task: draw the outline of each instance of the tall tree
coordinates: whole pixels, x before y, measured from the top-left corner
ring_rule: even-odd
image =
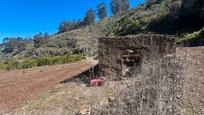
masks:
[[[77,24],[78,22],[74,20],[65,20],[67,21],[63,21],[60,25],[59,28],[58,32],[59,31],[58,33],[61,33],[73,30],[77,28]]]
[[[121,0],[121,9],[122,11],[126,11],[129,10],[130,6],[130,4],[129,0]]]
[[[130,3],[129,0],[112,0],[111,3],[111,8],[113,15],[115,15],[123,11],[127,11],[130,7]]]
[[[61,33],[73,30],[84,27],[86,26],[85,21],[86,20],[82,20],[81,19],[77,20],[66,20],[60,23],[58,30],[58,34]]]
[[[8,42],[9,40],[9,38],[7,37],[5,38],[3,38],[3,42]]]
[[[156,3],[162,0],[145,0],[145,1],[147,5],[151,5]]]
[[[97,7],[97,14],[99,18],[99,19],[103,19],[103,18],[107,17],[107,7],[105,3],[100,3]]]
[[[47,43],[50,36],[49,37],[49,33],[47,33],[47,32],[43,34],[44,33],[39,32],[41,33],[39,33],[35,35],[33,40],[34,42],[34,47],[36,48],[40,48],[38,47],[42,46]]]
[[[89,9],[86,14],[86,15],[85,19],[84,19],[87,25],[89,25],[95,22],[96,15],[94,10],[93,9]]]
[[[39,33],[35,35],[34,38],[34,46],[35,48],[39,48],[43,43],[42,44],[43,40],[43,34],[41,33]]]
[[[119,0],[111,0],[111,10],[113,15],[116,15],[120,10],[120,5]]]
[[[5,47],[4,45],[4,49],[3,52],[6,53],[18,53],[26,49],[26,40],[22,39],[24,38],[16,37],[18,38],[5,38],[4,41],[3,40]]]
[[[49,34],[50,33],[46,32],[44,34],[44,39],[48,39],[49,38]]]

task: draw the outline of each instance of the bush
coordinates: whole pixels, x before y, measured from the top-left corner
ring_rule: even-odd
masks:
[[[141,27],[145,26],[142,24],[141,26],[141,21],[139,20],[135,20],[127,16],[123,18],[119,21],[118,21],[116,26],[115,26],[116,28],[114,30],[115,35],[123,36],[131,34],[135,34],[144,31],[142,30],[146,30]]]
[[[13,59],[9,59],[4,62],[4,63],[6,66],[6,70],[8,70],[19,69],[20,67],[19,66],[19,62],[17,60]]]
[[[83,59],[82,55],[80,54],[74,54],[69,56],[68,57],[68,62],[79,61]]]
[[[48,57],[44,56],[45,57],[40,57],[36,59],[37,66],[41,66],[50,65],[52,64],[51,59],[52,58]]]
[[[77,61],[79,61],[84,58],[82,56],[81,54],[74,54],[72,55],[58,56],[51,56],[53,57],[47,56],[41,57],[36,59],[37,66],[52,65],[57,64],[61,64]]]
[[[30,59],[32,60],[27,60],[23,61],[20,65],[21,65],[21,68],[25,69],[26,68],[30,68],[38,66],[37,65],[37,63],[35,59]]]
[[[181,42],[185,40],[188,40],[198,38],[203,36],[204,34],[204,27],[200,29],[200,30],[192,32],[193,33],[185,33],[178,35],[177,36],[177,42]]]
[[[62,60],[64,60],[63,57],[64,56],[57,56],[53,57],[50,57],[51,61],[50,59],[52,65],[57,64],[61,64],[66,63]]]
[[[8,70],[19,69],[31,68],[33,67],[49,65],[60,64],[68,63],[76,61],[79,61],[83,59],[83,56],[80,54],[72,54],[72,55],[56,56],[46,56],[40,57],[29,59],[25,59],[21,62],[16,61],[18,60],[13,59],[9,59],[4,62],[5,63],[0,64],[0,69],[4,69]]]
[[[2,70],[6,69],[6,65],[4,64],[0,64],[0,70]]]
[[[73,30],[84,27],[85,25],[86,27],[84,20],[66,20],[62,22],[61,23],[59,26],[58,30],[58,34]]]

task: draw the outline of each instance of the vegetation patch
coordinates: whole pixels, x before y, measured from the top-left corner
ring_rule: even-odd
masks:
[[[180,35],[177,35],[177,42],[182,42],[183,41],[192,39],[197,38],[204,36],[204,27],[198,31],[195,31],[191,33],[184,33]]]
[[[17,69],[22,69],[36,67],[48,65],[61,64],[69,63],[72,62],[79,61],[83,59],[83,56],[80,54],[70,54],[72,55],[56,56],[46,56],[38,57],[34,58],[24,59],[20,61],[15,59],[8,59],[2,63],[0,65],[0,69],[12,70]]]

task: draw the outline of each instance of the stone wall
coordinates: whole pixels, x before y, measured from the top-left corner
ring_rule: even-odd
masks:
[[[134,36],[119,37],[105,38],[100,38],[99,41],[99,57],[98,55],[99,61],[99,66],[101,74],[105,76],[107,79],[114,80],[119,80],[125,77],[129,77],[134,76],[138,73],[140,72],[143,61],[155,58],[163,57],[166,55],[170,54],[175,53],[176,49],[176,44],[175,39],[173,36],[165,35],[138,35]]]

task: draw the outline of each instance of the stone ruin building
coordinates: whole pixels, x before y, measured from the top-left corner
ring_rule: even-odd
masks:
[[[174,115],[182,112],[182,104],[184,100],[183,96],[185,91],[185,76],[183,73],[183,66],[175,56],[176,52],[176,46],[175,37],[167,35],[138,35],[134,36],[119,37],[105,38],[99,38],[99,54],[98,58],[99,62],[99,73],[109,80],[119,80],[123,79],[127,77],[136,77],[136,82],[132,79],[134,85],[129,87],[128,91],[125,94],[133,96],[131,100],[124,98],[127,102],[127,106],[132,102],[133,108],[134,113],[139,113],[145,115]]]
[[[170,54],[175,53],[176,49],[176,44],[175,39],[173,36],[165,35],[138,35],[134,36],[119,37],[105,38],[100,38],[99,41],[99,56],[98,56],[100,72],[108,79],[113,80],[119,80],[124,77],[129,77],[137,74],[141,70],[141,66],[144,60],[146,60],[156,58]]]

